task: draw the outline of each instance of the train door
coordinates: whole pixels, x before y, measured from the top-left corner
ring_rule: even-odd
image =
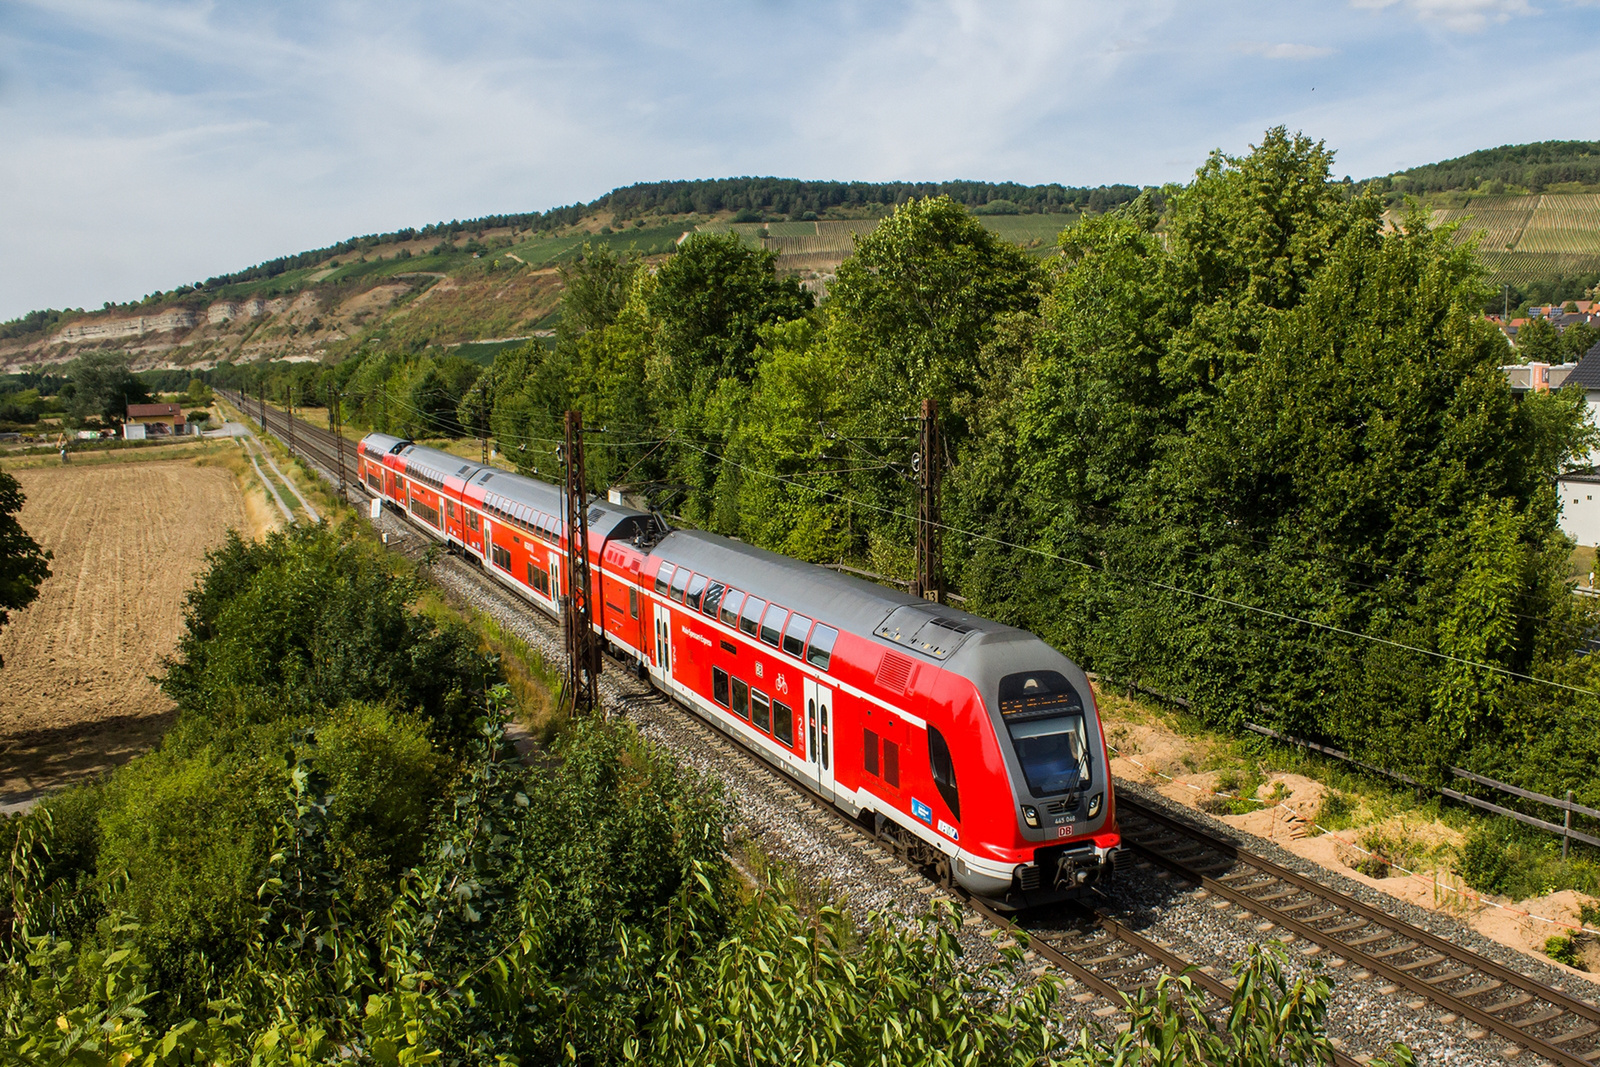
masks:
[[[671,610],[664,606],[657,604],[654,610],[655,634],[652,668],[655,675],[664,683],[671,679]]]
[[[824,798],[831,801],[834,796],[833,737],[833,690],[807,677],[804,684],[806,730],[806,757],[817,788]]]
[[[558,614],[564,614],[567,603],[566,594],[561,582],[561,564],[560,557],[555,553],[551,553],[549,557],[550,562],[551,598],[557,609]]]

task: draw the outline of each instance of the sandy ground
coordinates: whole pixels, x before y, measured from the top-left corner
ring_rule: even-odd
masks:
[[[1589,971],[1570,969],[1549,959],[1542,949],[1548,937],[1571,932],[1560,924],[1577,925],[1579,906],[1590,899],[1569,890],[1523,901],[1479,897],[1446,864],[1408,874],[1392,867],[1386,877],[1374,878],[1354,867],[1368,857],[1356,847],[1365,832],[1399,830],[1413,841],[1437,847],[1460,845],[1461,833],[1439,822],[1410,816],[1332,833],[1320,833],[1314,823],[1328,789],[1321,783],[1300,775],[1278,773],[1268,776],[1255,796],[1270,805],[1246,814],[1217,816],[1237,829],[1268,840],[1308,860],[1419,907],[1448,912],[1487,937],[1600,984],[1600,947],[1592,936],[1582,950]],[[1191,770],[1206,762],[1209,746],[1204,740],[1184,735],[1150,719],[1119,717],[1117,701],[1102,701],[1108,742],[1120,752],[1112,758],[1113,775],[1146,783],[1173,801],[1195,808],[1216,795],[1219,772]]]
[[[154,744],[168,723],[171,705],[148,678],[174,648],[182,630],[182,601],[209,549],[221,543],[228,527],[244,527],[246,517],[232,471],[182,462],[142,462],[16,471],[27,498],[19,519],[26,530],[54,554],[52,573],[32,607],[13,614],[0,639],[0,808],[12,807],[52,788],[114,766]]]

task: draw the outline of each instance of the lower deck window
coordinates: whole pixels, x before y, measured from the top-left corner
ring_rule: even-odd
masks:
[[[368,470],[366,480],[371,489],[375,492],[382,493],[382,485],[381,480],[376,472]]]
[[[773,736],[786,745],[792,746],[793,740],[793,711],[782,702],[774,700],[771,707],[772,715],[772,730]]]
[[[714,702],[726,708],[730,706],[730,694],[729,690],[730,676],[720,668],[712,668],[712,694]]]
[[[526,564],[529,586],[537,590],[547,597],[550,593],[550,584],[548,572],[538,567],[531,561]]]
[[[750,718],[749,700],[750,692],[747,683],[734,677],[731,681],[732,695],[732,709],[734,713],[747,720]]]
[[[415,515],[436,528],[441,526],[440,514],[438,510],[417,497],[411,497],[409,504],[410,510]]]
[[[758,691],[752,691],[751,698],[751,716],[753,724],[765,731],[771,731],[770,701],[767,695]]]
[[[491,543],[491,557],[494,564],[509,573],[511,569],[511,557],[509,551],[498,544]]]

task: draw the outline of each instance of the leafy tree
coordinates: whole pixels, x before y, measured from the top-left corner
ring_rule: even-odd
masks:
[[[1564,348],[1560,332],[1543,316],[1530,318],[1518,331],[1516,337],[1517,358],[1523,362],[1561,363]]]
[[[23,528],[18,517],[25,500],[20,484],[14,476],[0,470],[0,628],[9,620],[9,612],[27,607],[38,595],[40,585],[51,573],[48,561],[52,558]]]
[[[144,383],[130,371],[131,357],[117,353],[91,353],[78,358],[73,365],[72,380],[75,390],[71,399],[70,414],[77,419],[97,417],[109,420],[123,420],[128,405],[149,402],[150,395]]]

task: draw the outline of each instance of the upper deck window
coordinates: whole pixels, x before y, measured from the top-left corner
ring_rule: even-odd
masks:
[[[728,589],[722,596],[720,608],[720,619],[726,625],[732,627],[737,625],[739,613],[745,597],[744,593],[735,589]]]
[[[750,595],[746,600],[739,617],[739,627],[741,631],[753,636],[758,635],[759,623],[763,612],[767,605],[766,601]]]
[[[721,583],[712,583],[704,594],[701,609],[704,614],[714,619],[717,617],[718,606],[724,594],[725,586]]]
[[[690,582],[687,588],[687,596],[685,602],[692,610],[700,610],[702,596],[708,584],[708,579],[705,575],[696,574]]]
[[[669,582],[676,568],[672,564],[662,563],[657,571],[655,579],[655,592],[662,594],[667,594],[669,586]]]
[[[772,603],[763,617],[760,632],[760,640],[776,647],[780,645],[780,639],[783,624],[789,610]]]
[[[831,653],[838,637],[838,631],[826,625],[818,623],[812,632],[806,654],[807,662],[823,671],[828,671],[831,659]]]
[[[811,628],[812,620],[797,613],[791,615],[785,628],[782,643],[783,651],[798,658],[802,656],[805,645],[805,641]]]
[[[688,583],[692,573],[688,568],[680,568],[673,575],[669,592],[669,598],[675,601],[681,601],[684,589]]]

